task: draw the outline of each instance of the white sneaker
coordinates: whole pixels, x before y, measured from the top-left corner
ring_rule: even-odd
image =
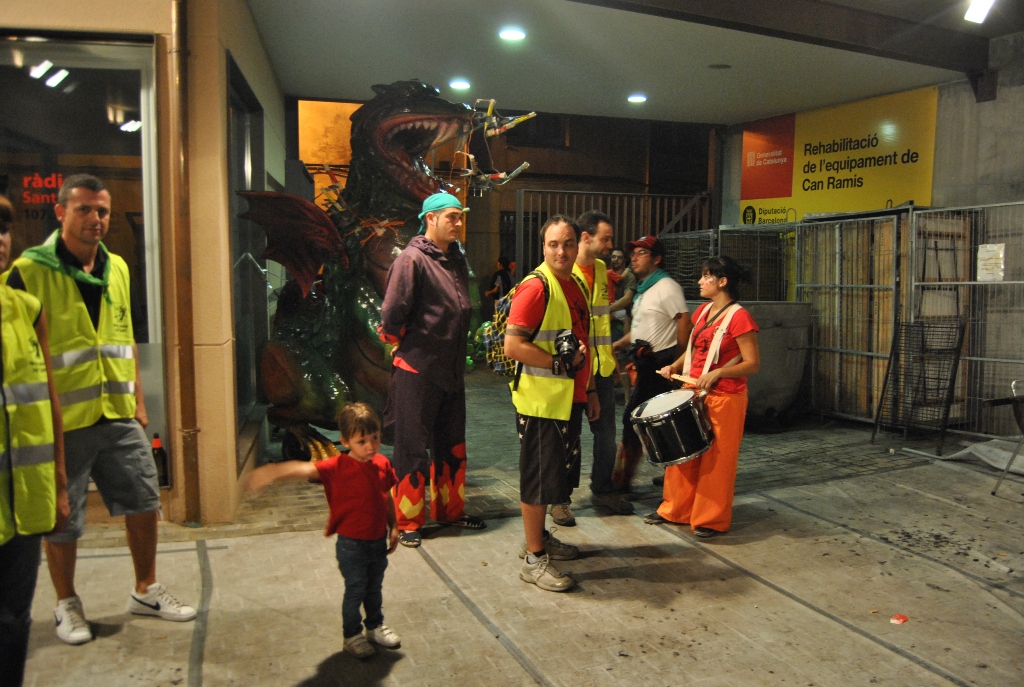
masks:
[[[85,618],[80,598],[75,596],[59,601],[54,611],[54,615],[56,626],[56,633],[59,639],[68,644],[77,645],[91,641],[93,637],[89,623]]]
[[[573,578],[566,574],[562,573],[550,562],[550,558],[547,554],[537,559],[535,563],[529,563],[528,557],[520,569],[520,578],[527,583],[534,584],[543,590],[558,592],[566,592],[575,585]]]
[[[395,631],[386,625],[383,624],[371,630],[367,629],[365,633],[368,640],[376,644],[389,648],[398,648],[401,644],[401,638]]]
[[[359,633],[344,640],[344,649],[359,658],[367,658],[374,655],[376,651],[372,645],[367,640],[365,634]]]
[[[158,582],[150,585],[147,589],[147,593],[141,595],[136,592],[131,593],[128,609],[132,614],[153,616],[172,621],[192,621],[197,615],[197,610],[193,607],[183,604],[167,592],[165,586]]]

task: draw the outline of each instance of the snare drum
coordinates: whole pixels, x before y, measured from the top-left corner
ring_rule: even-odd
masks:
[[[647,450],[649,462],[664,467],[680,464],[694,459],[709,449],[714,436],[702,399],[691,389],[679,389],[658,395],[639,405],[631,414],[631,422]]]

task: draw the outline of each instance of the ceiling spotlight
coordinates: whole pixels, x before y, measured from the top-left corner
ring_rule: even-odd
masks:
[[[52,61],[44,60],[43,62],[31,68],[29,73],[32,78],[36,79],[41,78],[53,65]]]
[[[972,1],[964,17],[966,21],[980,24],[984,22],[995,0],[972,0]]]
[[[508,41],[518,41],[523,40],[526,36],[525,31],[518,27],[511,27],[511,26],[502,29],[499,33],[499,37]]]
[[[449,85],[452,89],[459,90],[464,90],[469,89],[471,84],[468,80],[461,78],[456,78],[450,81]]]
[[[135,120],[130,120],[119,126],[120,130],[127,132],[134,132],[139,130],[142,126],[141,121]]]
[[[708,65],[708,68],[714,70],[722,70],[731,69],[732,65],[721,63],[712,64]]]
[[[68,70],[61,69],[48,78],[46,82],[45,82],[48,87],[55,87],[61,83],[69,74]]]
[[[635,93],[628,96],[627,100],[632,103],[642,103],[647,101],[647,96],[641,93]]]
[[[69,94],[73,92],[78,86],[78,82],[72,82],[62,90],[65,94]]]

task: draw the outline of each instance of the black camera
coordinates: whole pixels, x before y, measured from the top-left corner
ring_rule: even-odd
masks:
[[[554,343],[555,352],[554,356],[562,372],[569,378],[574,378],[576,369],[574,362],[580,345],[578,340],[571,330],[561,330],[556,336]]]

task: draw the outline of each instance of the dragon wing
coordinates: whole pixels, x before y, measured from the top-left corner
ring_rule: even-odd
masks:
[[[326,213],[312,202],[291,194],[275,192],[238,192],[249,204],[248,210],[238,216],[258,223],[263,228],[267,236],[267,246],[262,257],[274,260],[285,266],[302,289],[303,296],[307,295],[323,264],[336,257],[344,268],[348,268],[348,259],[343,242],[335,225]]]

